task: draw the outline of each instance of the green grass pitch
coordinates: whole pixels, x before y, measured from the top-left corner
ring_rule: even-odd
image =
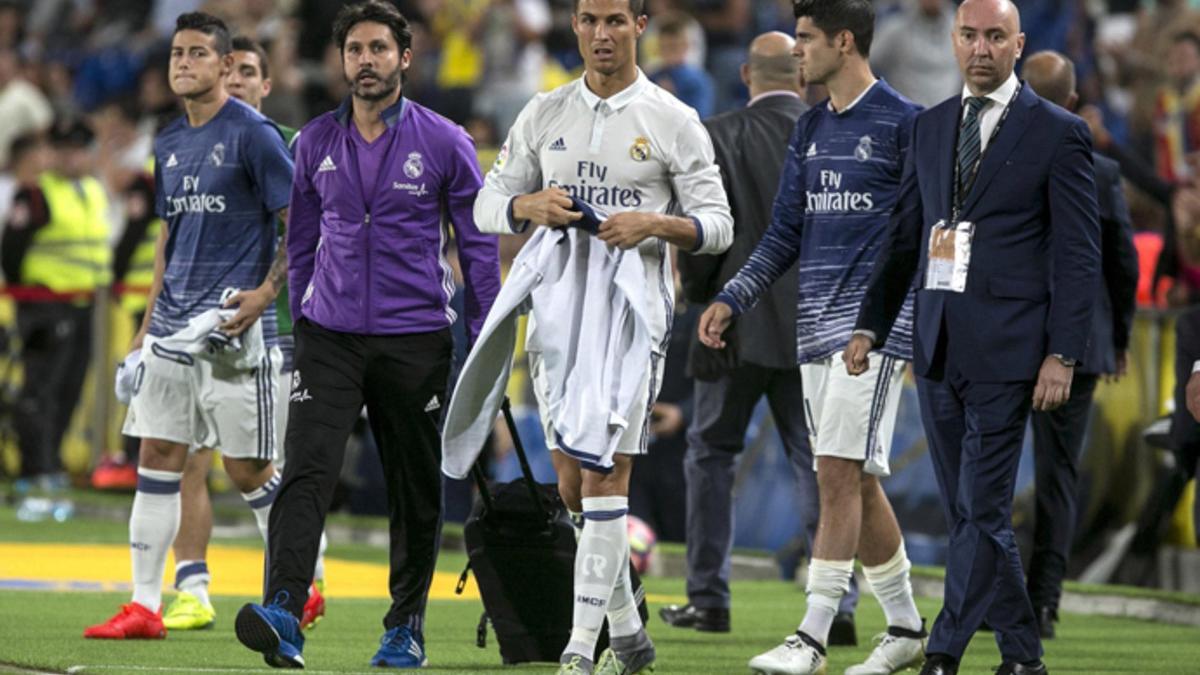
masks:
[[[108,618],[128,596],[122,593],[63,593],[32,591],[0,591],[0,672],[15,668],[41,671],[108,674],[265,672],[270,670],[257,654],[243,648],[233,635],[232,622],[238,607],[251,598],[215,597],[218,619],[213,630],[173,633],[164,641],[136,642],[85,641],[81,636],[84,626]],[[779,643],[796,625],[803,609],[803,594],[796,585],[780,581],[734,583],[733,632],[723,636],[669,628],[657,618],[657,606],[652,604],[649,630],[659,652],[657,673],[748,673],[747,659]],[[1200,673],[1200,628],[1110,618],[1067,615],[1059,625],[1059,638],[1046,644],[1046,661],[1051,673]],[[387,601],[338,599],[336,587],[330,587],[327,618],[309,635],[304,653],[309,673],[371,672],[368,662],[382,633],[381,620]],[[477,601],[432,601],[427,620],[428,670],[445,673],[553,673],[554,665],[502,667],[493,633],[485,650],[474,647],[475,631],[482,607]],[[124,524],[78,520],[62,525],[16,523],[11,511],[0,509],[0,541],[122,541]],[[839,673],[868,654],[872,635],[883,628],[882,612],[872,598],[864,596],[858,615],[860,648],[832,648],[829,673]],[[989,673],[1000,662],[991,634],[980,633],[963,661],[962,673]],[[364,545],[331,546],[330,557],[386,563],[386,552]],[[678,596],[684,593],[683,579],[648,579],[649,593]],[[466,558],[459,552],[443,552],[440,569],[459,572]],[[921,612],[932,620],[939,601],[920,599]]]

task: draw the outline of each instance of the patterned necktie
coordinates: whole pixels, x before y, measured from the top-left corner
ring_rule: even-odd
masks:
[[[957,150],[957,157],[959,181],[959,198],[960,202],[966,198],[974,179],[973,172],[981,154],[981,146],[979,113],[988,100],[983,97],[969,97],[965,99],[967,112],[960,129]]]

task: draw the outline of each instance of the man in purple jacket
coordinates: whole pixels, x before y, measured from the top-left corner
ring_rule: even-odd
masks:
[[[338,109],[317,118],[303,128],[294,145],[296,168],[291,197],[287,247],[296,348],[286,446],[287,462],[269,526],[269,576],[265,606],[246,604],[239,613],[235,627],[239,640],[275,667],[303,667],[303,639],[298,626],[327,509],[341,466],[346,440],[365,403],[379,449],[388,488],[392,606],[383,621],[386,633],[371,663],[375,666],[418,667],[425,663],[423,620],[440,537],[441,493],[439,415],[446,393],[455,313],[448,307],[455,285],[445,256],[452,224],[466,285],[465,307],[468,338],[473,342],[500,286],[497,242],[477,230],[471,210],[482,181],[472,140],[459,126],[401,96],[402,77],[412,58],[407,20],[389,3],[371,0],[342,9],[333,29],[353,96]]]

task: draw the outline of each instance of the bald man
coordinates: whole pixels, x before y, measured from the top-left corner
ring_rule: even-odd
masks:
[[[660,615],[669,625],[714,632],[730,631],[729,559],[733,537],[732,495],[737,455],[742,451],[745,433],[758,400],[766,396],[797,480],[797,509],[810,554],[818,516],[818,491],[803,410],[802,389],[795,348],[797,270],[794,264],[737,326],[735,339],[721,351],[703,347],[694,331],[687,366],[694,377],[693,412],[684,462],[687,491],[688,604],[660,609]],[[752,97],[747,107],[706,120],[734,216],[735,235],[732,247],[723,257],[680,255],[679,266],[687,301],[707,305],[719,289],[741,268],[768,227],[788,141],[797,120],[807,107],[802,101],[800,76],[791,35],[770,31],[753,39],[740,73]],[[853,617],[857,592],[844,597],[831,638],[834,644],[856,644]]]
[[[1094,389],[1101,374],[1116,379],[1125,374],[1138,277],[1138,264],[1129,212],[1121,186],[1119,165],[1113,160],[1093,153],[1101,235],[1101,262],[1104,281],[1096,298],[1092,334],[1087,353],[1075,371],[1068,400],[1062,407],[1052,411],[1035,411],[1032,416],[1034,444],[1036,514],[1033,549],[1027,586],[1043,640],[1052,638],[1076,520],[1077,463],[1083,448]],[[1074,64],[1058,52],[1046,51],[1029,56],[1021,68],[1027,85],[1044,99],[1073,112],[1078,101]]]
[[[1026,422],[1032,409],[1050,411],[1069,401],[1076,366],[1087,359],[1093,311],[1100,282],[1100,238],[1089,129],[1081,119],[1045,101],[1018,80],[1012,71],[1025,43],[1017,8],[1007,0],[967,0],[959,8],[951,38],[965,83],[963,92],[917,117],[898,202],[890,224],[889,250],[875,270],[844,359],[850,374],[866,372],[868,354],[888,336],[910,286],[917,284],[913,360],[924,426],[950,532],[943,606],[929,637],[924,675],[955,674],[965,649],[985,617],[996,632],[1002,675],[1040,675],[1046,672],[1037,620],[1026,588],[1011,522],[1014,487]]]

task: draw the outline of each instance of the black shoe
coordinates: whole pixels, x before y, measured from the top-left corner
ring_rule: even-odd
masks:
[[[1027,663],[1011,662],[1007,661],[1002,663],[996,671],[996,675],[1048,675],[1047,669],[1042,661],[1038,661]]]
[[[1044,640],[1054,639],[1055,635],[1055,624],[1058,620],[1057,611],[1049,607],[1040,607],[1036,615],[1038,620],[1040,636]]]
[[[926,655],[926,659],[919,675],[957,675],[958,669],[958,661],[949,655],[938,653],[931,653]]]
[[[854,616],[851,612],[839,612],[835,617],[830,629],[827,644],[830,646],[858,646]]]
[[[659,614],[664,622],[675,627],[690,628],[704,632],[718,632],[725,633],[730,632],[731,628],[730,610],[726,608],[698,608],[689,603],[683,606],[673,605],[661,608]]]

